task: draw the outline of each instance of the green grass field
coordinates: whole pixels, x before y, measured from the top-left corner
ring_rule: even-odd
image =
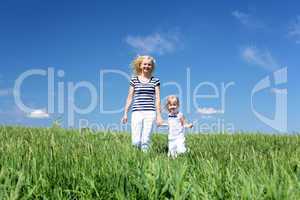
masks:
[[[187,135],[187,142],[190,152],[173,160],[167,157],[167,136],[162,134],[154,134],[152,142],[152,147],[149,153],[142,153],[130,145],[130,135],[117,133],[84,133],[56,128],[49,129],[14,127],[0,127],[0,199],[250,199],[300,199],[300,136],[281,136],[257,134],[211,135]]]

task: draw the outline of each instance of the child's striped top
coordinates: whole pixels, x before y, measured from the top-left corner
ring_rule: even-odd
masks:
[[[130,85],[135,88],[134,89],[134,96],[132,108],[132,112],[137,111],[155,111],[155,87],[160,85],[160,82],[158,78],[152,77],[148,83],[142,83],[137,76],[135,76],[131,78]]]

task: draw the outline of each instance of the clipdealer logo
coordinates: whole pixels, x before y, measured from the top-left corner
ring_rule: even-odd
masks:
[[[269,76],[267,76],[262,79],[256,84],[252,90],[251,95],[251,109],[254,114],[260,121],[274,129],[280,132],[287,132],[287,101],[288,89],[286,88],[281,88],[280,86],[288,82],[287,73],[287,68],[283,68],[273,72],[273,79]],[[255,96],[255,94],[260,92],[267,89],[268,89],[275,93],[275,111],[274,118],[269,118],[264,115],[260,113],[255,109],[253,97]],[[272,87],[272,82],[271,80],[275,80],[273,85],[277,87]]]

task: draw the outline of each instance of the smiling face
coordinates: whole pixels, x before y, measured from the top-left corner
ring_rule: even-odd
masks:
[[[153,70],[153,61],[149,58],[144,58],[140,65],[140,69],[142,73],[147,74],[151,74]]]
[[[168,102],[167,104],[167,108],[169,112],[169,113],[174,114],[176,114],[178,112],[179,106],[179,101],[177,97],[175,96],[169,96],[167,102]]]
[[[132,67],[135,74],[136,75],[141,75],[142,73],[147,76],[152,75],[152,74],[154,71],[156,66],[155,61],[155,59],[153,57],[146,55],[142,56],[138,56],[136,59],[135,58],[131,64]]]

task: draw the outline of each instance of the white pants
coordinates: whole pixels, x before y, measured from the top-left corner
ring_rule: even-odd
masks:
[[[132,144],[137,147],[143,149],[141,150],[146,151],[149,147],[150,143],[150,139],[154,122],[155,122],[156,116],[156,112],[154,111],[134,111],[133,113],[132,111],[131,124],[132,140]]]
[[[183,137],[179,137],[174,139],[169,140],[168,144],[168,148],[169,150],[168,155],[172,157],[177,157],[178,154],[181,154],[186,152],[187,150],[185,146],[185,138]]]

